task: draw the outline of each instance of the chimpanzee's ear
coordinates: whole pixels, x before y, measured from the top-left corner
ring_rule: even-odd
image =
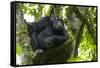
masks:
[[[55,21],[56,20],[56,16],[55,15],[51,15],[50,18],[51,21]]]

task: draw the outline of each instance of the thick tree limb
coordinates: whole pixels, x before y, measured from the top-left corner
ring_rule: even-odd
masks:
[[[83,32],[83,29],[85,25],[85,22],[88,21],[84,18],[86,17],[83,17],[81,13],[79,11],[77,7],[72,7],[72,9],[75,13],[78,18],[79,18],[82,23],[80,27],[79,31],[76,38],[76,42],[74,54],[74,57],[77,57],[78,53],[78,51],[77,51],[80,43]]]
[[[79,18],[82,23],[80,27],[80,29],[76,38],[76,43],[75,50],[74,57],[77,57],[78,53],[77,52],[81,39],[83,33],[83,29],[85,25],[87,26],[88,30],[94,41],[96,44],[95,38],[97,38],[93,35],[94,33],[93,28],[89,22],[88,22],[87,18],[82,15],[79,11],[77,7],[73,7],[71,8],[75,13],[78,18]]]

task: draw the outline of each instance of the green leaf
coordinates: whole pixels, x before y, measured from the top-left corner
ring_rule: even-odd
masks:
[[[17,43],[16,46],[16,54],[19,55],[22,53],[22,46],[21,48],[20,44]]]

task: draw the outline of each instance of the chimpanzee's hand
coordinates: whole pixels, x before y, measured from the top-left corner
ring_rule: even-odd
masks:
[[[52,37],[48,37],[46,38],[44,44],[45,42],[45,47],[48,48],[53,45],[53,38]]]

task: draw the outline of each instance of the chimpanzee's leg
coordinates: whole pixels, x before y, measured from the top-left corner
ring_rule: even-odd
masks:
[[[37,46],[37,51],[41,51],[39,52],[43,53],[45,48],[44,43],[44,37],[40,34],[39,33],[36,37],[38,45]]]
[[[34,31],[30,36],[30,42],[33,49],[31,50],[35,50],[37,45],[38,45],[37,41],[35,35],[36,37],[36,33]]]
[[[40,47],[40,43],[38,38],[37,40],[36,32],[32,33],[31,39],[32,47],[34,48],[35,46],[35,52],[38,53],[42,53],[43,51],[42,47]]]

